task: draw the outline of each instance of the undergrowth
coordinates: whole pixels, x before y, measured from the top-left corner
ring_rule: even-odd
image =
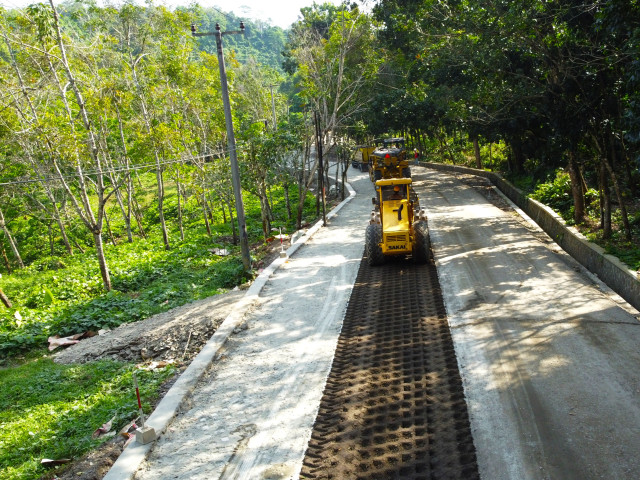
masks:
[[[101,444],[138,416],[137,400],[132,382],[132,372],[137,368],[131,364],[109,361],[101,361],[78,365],[59,365],[46,358],[41,358],[14,368],[0,370],[0,478],[7,480],[36,480],[47,471],[40,461],[45,458],[55,460],[76,458]],[[176,370],[170,366],[152,371],[136,370],[144,409],[148,413],[151,409],[151,403],[157,398],[159,386]],[[113,418],[111,433],[97,438],[92,438],[93,431]]]
[[[97,262],[90,253],[64,258],[64,268],[47,257],[3,280],[3,289],[12,301],[14,308],[0,310],[0,359],[29,349],[42,347],[52,335],[66,336],[91,331],[114,328],[121,324],[139,320],[198,299],[221,293],[248,280],[238,255],[220,257],[211,253],[211,243],[205,236],[177,244],[170,250],[166,251],[160,243],[144,240],[109,248],[106,253],[111,270],[112,290],[105,293],[100,277]]]
[[[618,258],[633,270],[640,270],[640,211],[632,205],[627,206],[629,213],[629,221],[632,232],[632,240],[626,239],[620,227],[622,222],[619,209],[614,210],[612,222],[615,227],[611,237],[607,239],[603,238],[601,229],[599,227],[599,193],[593,189],[588,189],[585,194],[585,204],[588,221],[581,225],[576,225],[574,219],[574,208],[569,175],[562,170],[558,170],[554,177],[545,182],[538,184],[534,187],[530,184],[524,188],[534,189],[530,196],[553,209],[569,225],[573,225],[589,240],[604,248],[606,252]]]

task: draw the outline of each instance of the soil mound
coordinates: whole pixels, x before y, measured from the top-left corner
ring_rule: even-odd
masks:
[[[174,361],[178,363],[188,362],[199,353],[201,349],[228,315],[237,301],[246,293],[240,289],[193,302],[138,322],[124,324],[113,330],[84,340],[58,353],[54,358],[55,362],[64,364],[83,363],[100,359],[111,359],[121,361]]]

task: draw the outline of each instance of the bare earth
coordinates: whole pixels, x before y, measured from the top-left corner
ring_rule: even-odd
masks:
[[[83,363],[100,359],[110,359],[130,362],[163,361],[187,362],[196,355],[226,317],[237,300],[244,295],[244,291],[238,289],[227,293],[193,302],[138,322],[123,325],[105,334],[86,339],[56,355],[55,362],[64,364]]]

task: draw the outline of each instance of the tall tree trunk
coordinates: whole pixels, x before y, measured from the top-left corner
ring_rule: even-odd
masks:
[[[231,222],[233,238],[233,243],[234,245],[238,245],[239,241],[238,233],[236,229],[235,220],[233,212],[233,208],[231,202],[228,202],[227,204],[229,216]]]
[[[117,117],[121,144],[123,149],[123,156],[125,160],[126,174],[125,182],[127,194],[126,209],[125,208],[123,197],[119,187],[116,192],[116,197],[122,213],[125,223],[128,243],[133,243],[133,237],[131,224],[132,208],[133,183],[130,170],[130,166],[127,146],[126,144],[123,125],[117,101],[115,98],[113,102]],[[115,179],[112,179],[112,183],[115,183]]]
[[[479,143],[478,136],[474,134],[473,138],[474,152],[475,153],[476,167],[478,169],[483,169],[482,159],[481,159]]]
[[[142,213],[139,204],[136,199],[135,196],[131,196],[132,201],[133,205],[133,210],[134,217],[138,226],[138,229],[142,237],[146,240],[147,236],[143,226],[142,217]]]
[[[60,52],[60,63],[65,71],[68,82],[75,97],[79,112],[77,116],[81,118],[86,134],[87,147],[89,156],[93,162],[96,170],[96,190],[98,198],[98,213],[97,218],[94,216],[85,181],[85,175],[82,168],[78,152],[76,152],[76,166],[78,190],[83,206],[81,208],[59,167],[57,163],[53,165],[58,175],[83,221],[94,237],[96,252],[104,286],[107,291],[111,291],[111,284],[109,272],[104,254],[101,235],[104,207],[106,202],[102,168],[98,152],[98,146],[94,132],[90,122],[85,102],[70,67],[62,37],[58,14],[53,1],[50,0],[53,17],[53,26],[55,30],[57,45]],[[61,98],[65,106],[70,125],[73,130],[74,118],[66,99],[65,91],[58,78],[58,87],[61,93]],[[52,65],[51,71],[55,76],[55,69]],[[51,59],[48,55],[48,59],[51,64]]]
[[[184,241],[183,215],[182,209],[181,194],[181,188],[182,188],[178,174],[176,177],[177,199],[178,213],[178,219],[180,235],[181,241]]]
[[[286,209],[287,211],[287,220],[291,220],[292,216],[292,212],[290,199],[289,190],[289,183],[284,181],[282,185],[284,192]]]
[[[523,151],[521,138],[516,137],[511,140],[512,159],[512,171],[515,173],[522,173],[524,169],[525,157]]]
[[[104,217],[106,224],[109,237],[113,246],[116,246],[117,244],[111,228],[111,226],[107,213],[106,209],[105,207],[104,216]]]
[[[617,176],[606,156],[605,155],[602,159],[611,178],[616,196],[618,201],[623,224],[623,228],[625,233],[625,237],[629,242],[631,239],[631,230],[626,207]],[[614,141],[610,133],[609,140],[611,156],[612,161],[615,161],[615,152]]]
[[[100,232],[94,232],[94,243],[98,252],[98,258],[100,270],[104,286],[107,291],[111,291],[111,283],[108,265],[107,265],[104,253],[103,240]]]
[[[50,255],[53,256],[55,255],[55,250],[54,239],[51,222],[48,222],[47,225],[48,232],[49,244]]]
[[[492,147],[493,143],[491,141],[489,144],[489,167],[493,172],[493,164],[492,151]]]
[[[25,266],[22,259],[18,249],[15,241],[7,225],[6,224],[4,214],[0,208],[0,227],[3,231],[9,243],[18,264],[20,268],[24,268]]]
[[[603,239],[610,239],[612,234],[611,213],[611,200],[606,167],[603,161],[601,159],[599,177],[600,189],[600,200],[601,220],[600,225],[603,231]]]
[[[210,226],[207,209],[206,197],[204,191],[204,189],[199,202],[201,205],[202,211],[208,237],[212,237],[212,232]]]
[[[4,305],[8,308],[12,308],[12,304],[11,302],[2,289],[0,287],[0,299]]]
[[[73,255],[73,250],[67,235],[65,226],[62,220],[61,213],[58,207],[54,201],[53,205],[55,220],[59,228],[64,245],[66,250],[69,255]]]
[[[5,247],[2,243],[1,247],[1,251],[4,262],[8,273],[12,273],[12,270],[10,262],[7,256]]]
[[[576,224],[584,223],[585,219],[585,204],[584,195],[582,187],[581,175],[575,161],[575,153],[573,150],[569,150],[568,155],[569,159],[568,164],[568,172],[570,177],[572,194],[574,205],[574,220]]]
[[[164,214],[164,199],[165,197],[162,168],[160,164],[160,160],[158,155],[156,152],[155,156],[156,160],[156,178],[157,182],[158,202],[158,210],[163,240],[164,245],[166,250],[170,250],[170,246],[167,228],[165,219]]]

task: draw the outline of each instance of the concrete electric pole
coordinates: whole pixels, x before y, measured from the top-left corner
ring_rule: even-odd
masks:
[[[191,25],[191,29],[192,35],[196,37],[205,36],[215,36],[216,40],[218,58],[221,80],[221,84],[229,151],[236,210],[236,215],[238,222],[243,264],[245,271],[251,270],[251,261],[241,187],[236,147],[228,89],[226,70],[224,61],[222,39],[223,35],[238,34],[245,34],[245,28],[243,22],[240,22],[240,31],[231,31],[221,32],[219,24],[216,24],[216,32],[210,32],[196,33],[196,28],[194,24]]]

